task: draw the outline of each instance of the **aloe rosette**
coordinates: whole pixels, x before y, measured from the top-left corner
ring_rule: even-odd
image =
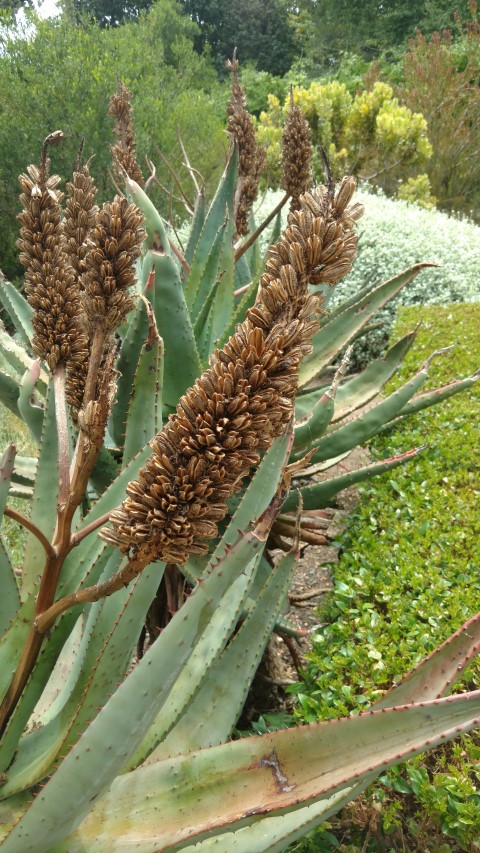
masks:
[[[385,398],[381,392],[413,341],[415,330],[357,376],[349,376],[339,357],[380,308],[422,271],[422,263],[378,287],[355,294],[331,314],[321,313],[324,292],[346,271],[355,254],[354,228],[361,211],[352,204],[352,179],[303,195],[284,235],[273,229],[274,246],[263,258],[254,243],[234,241],[238,165],[235,147],[209,208],[199,191],[188,242],[183,251],[143,188],[127,176],[125,198],[98,212],[85,174],[76,189],[87,186],[98,235],[91,230],[77,262],[91,335],[85,337],[98,372],[83,374],[84,394],[72,393],[70,411],[65,404],[69,363],[67,349],[46,365],[43,351],[33,341],[40,327],[33,306],[7,281],[0,282],[0,297],[17,331],[15,338],[0,330],[0,348],[6,367],[0,375],[0,400],[28,426],[39,447],[37,458],[18,457],[12,444],[0,463],[0,511],[27,527],[23,565],[13,567],[6,548],[0,547],[0,691],[3,733],[0,745],[1,850],[10,853],[73,851],[278,851],[333,814],[389,766],[477,726],[480,718],[480,691],[448,697],[452,684],[480,647],[480,617],[474,617],[367,712],[356,717],[230,740],[260,659],[273,629],[286,630],[283,610],[304,529],[297,512],[329,506],[344,487],[411,461],[420,448],[341,476],[328,474],[334,463],[394,421],[470,386],[476,375],[432,391],[422,392],[430,359],[407,384]],[[172,565],[188,579],[189,595],[141,658],[131,662],[153,598]],[[285,554],[272,566],[270,551],[282,508],[282,534],[289,529]],[[46,174],[34,183],[53,203],[57,185]],[[8,506],[12,494],[31,502],[28,516]],[[193,480],[178,482],[189,457]],[[111,283],[116,274],[124,284],[116,297]],[[238,383],[230,394],[226,374]],[[53,593],[44,576],[56,576]],[[208,516],[208,499],[217,508]]]

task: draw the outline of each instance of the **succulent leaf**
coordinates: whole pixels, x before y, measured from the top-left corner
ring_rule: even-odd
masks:
[[[0,301],[12,320],[18,335],[22,340],[23,345],[30,351],[33,337],[33,328],[32,324],[33,310],[27,301],[15,287],[3,277],[0,277]]]
[[[360,299],[356,299],[347,309],[340,312],[333,318],[328,321],[313,338],[313,352],[305,357],[300,369],[300,386],[304,386],[346,346],[367,323],[374,314],[397,294],[400,290],[411,282],[421,270],[433,265],[429,263],[420,263],[404,271],[373,290],[369,290],[367,294]]]
[[[139,357],[132,390],[126,425],[125,440],[122,463],[124,468],[136,454],[147,444],[151,437],[161,430],[162,422],[163,343],[157,328],[152,307],[147,302],[148,321],[149,327],[146,339]]]

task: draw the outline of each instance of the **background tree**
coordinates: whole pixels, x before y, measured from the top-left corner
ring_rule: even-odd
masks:
[[[93,20],[102,27],[117,26],[122,23],[134,20],[138,18],[139,14],[149,8],[152,4],[153,0],[69,0],[77,18],[82,18],[86,17]]]
[[[229,0],[181,0],[182,9],[199,26],[199,33],[195,41],[196,48],[200,53],[208,45],[217,69],[222,70],[226,57],[231,57],[236,46],[239,59],[243,63],[249,60],[254,61],[258,69],[281,76],[288,71],[295,56],[295,35],[287,0],[238,0],[234,3]]]
[[[401,96],[412,110],[420,110],[427,120],[429,137],[435,153],[428,165],[427,170],[434,195],[438,197],[440,206],[448,211],[460,210],[472,214],[476,220],[480,217],[480,26],[475,17],[469,23],[461,28],[461,37],[454,40],[451,30],[434,34],[429,40],[419,31],[403,60],[403,72],[404,82],[401,88]]]
[[[109,174],[112,119],[106,118],[109,97],[116,90],[118,78],[122,79],[135,95],[134,120],[137,131],[139,163],[146,174],[145,154],[155,161],[159,180],[169,193],[173,181],[158,153],[159,148],[185,177],[184,158],[178,146],[177,127],[192,161],[209,186],[222,167],[227,146],[224,130],[224,110],[228,92],[218,84],[213,66],[192,49],[196,25],[180,12],[175,0],[158,0],[138,22],[104,30],[91,23],[79,28],[68,16],[36,22],[34,36],[24,37],[18,27],[4,28],[0,34],[0,183],[1,190],[0,221],[2,240],[0,248],[0,267],[9,277],[18,274],[15,215],[18,211],[18,174],[38,157],[38,140],[60,127],[64,131],[65,141],[53,154],[55,172],[71,176],[81,139],[85,137],[85,159],[96,153],[90,168],[99,189],[100,204],[113,191]],[[159,193],[159,187],[152,186],[152,194]],[[177,208],[184,215],[184,207]]]
[[[325,68],[337,64],[343,53],[355,53],[370,61],[385,51],[395,50],[404,46],[409,38],[413,37],[417,28],[430,35],[436,30],[453,25],[455,9],[464,17],[468,12],[469,0],[457,0],[453,3],[449,0],[418,0],[414,3],[409,0],[303,0],[302,6],[311,17],[313,34],[312,47],[316,54],[317,63]]]

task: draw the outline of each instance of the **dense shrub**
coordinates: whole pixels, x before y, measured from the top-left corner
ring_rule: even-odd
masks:
[[[475,501],[480,489],[480,472],[478,462],[478,423],[480,388],[474,388],[416,416],[375,440],[372,450],[376,458],[426,443],[429,447],[412,465],[396,470],[392,476],[375,479],[361,490],[361,502],[341,543],[342,552],[334,573],[334,589],[319,618],[325,626],[316,633],[304,683],[295,688],[299,703],[297,717],[304,722],[359,712],[480,608],[480,522]],[[362,846],[372,813],[377,815],[380,835],[390,836],[384,849],[433,851],[470,850],[480,836],[480,737],[467,737],[453,748],[437,748],[429,758],[420,757],[383,777],[386,788],[374,787],[343,816],[342,833],[359,844],[338,849],[378,851],[378,836],[372,835],[371,846]],[[417,339],[396,384],[412,374],[422,356],[451,343],[460,342],[458,347],[432,364],[430,385],[439,385],[455,375],[467,376],[480,366],[480,304],[464,306],[403,308],[395,328],[395,339],[423,320]],[[478,662],[462,678],[462,685],[473,689],[480,682],[480,670]],[[300,847],[301,851],[334,849],[322,834],[320,847]],[[362,827],[355,830],[351,815]]]
[[[332,293],[330,304],[335,305],[350,294],[367,286],[378,284],[414,263],[427,260],[439,264],[438,268],[426,269],[374,318],[383,324],[356,342],[352,367],[362,366],[381,353],[387,343],[391,327],[398,305],[422,305],[429,304],[446,305],[454,302],[477,301],[480,293],[480,228],[467,220],[459,220],[439,211],[423,209],[407,202],[389,199],[382,194],[373,194],[364,189],[357,193],[358,200],[364,203],[366,211],[360,227],[359,254],[352,272]],[[274,206],[281,197],[280,193],[268,193],[257,219]]]

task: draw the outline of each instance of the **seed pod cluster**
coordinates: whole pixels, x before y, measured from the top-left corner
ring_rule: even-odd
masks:
[[[60,179],[57,175],[48,176],[49,161],[46,155],[46,147],[54,133],[45,141],[41,167],[29,166],[26,174],[20,175],[22,211],[18,217],[21,224],[20,237],[17,243],[20,249],[20,261],[26,267],[25,279],[27,299],[34,310],[32,322],[34,330],[32,346],[36,355],[45,360],[52,371],[60,364],[85,359],[87,355],[86,339],[78,323],[80,297],[77,279],[68,261],[61,219],[61,201],[64,195],[57,189]]]
[[[133,93],[119,80],[117,91],[109,100],[109,114],[115,118],[115,132],[118,137],[118,142],[111,147],[114,172],[118,179],[123,180],[123,172],[126,171],[129,177],[137,182],[142,187],[144,183],[144,179],[136,157],[136,144],[132,118],[132,109],[131,102]]]
[[[282,137],[282,177],[281,186],[291,197],[290,209],[294,210],[300,208],[299,197],[311,187],[312,180],[311,171],[312,149],[310,128],[300,109],[294,104],[292,95],[291,102]]]
[[[128,485],[126,501],[110,515],[110,526],[102,529],[100,535],[142,566],[156,559],[183,564],[190,554],[201,554],[207,551],[206,540],[216,535],[218,522],[227,512],[226,502],[244,477],[258,464],[260,451],[269,447],[274,438],[284,432],[292,416],[300,362],[311,349],[311,338],[318,328],[317,316],[321,309],[321,297],[308,292],[308,281],[337,281],[352,262],[355,239],[352,227],[360,212],[360,207],[350,208],[343,202],[354,189],[354,179],[345,179],[335,197],[323,187],[300,198],[300,209],[289,214],[288,226],[282,238],[271,251],[266,270],[260,281],[258,300],[223,348],[214,352],[210,360],[210,366],[180,400],[176,412],[152,442],[153,454],[136,479]],[[339,250],[344,245],[345,257]]]
[[[88,248],[88,239],[94,227],[98,209],[95,200],[97,190],[90,174],[88,164],[78,167],[73,176],[73,180],[66,185],[67,197],[63,227],[65,236],[65,244],[67,259],[77,279],[79,289],[83,290],[82,277],[85,271],[85,258]],[[67,371],[66,394],[73,418],[77,420],[77,414],[82,405],[86,379],[88,370],[88,356],[74,361],[70,360]],[[80,323],[83,327],[83,308]],[[90,350],[90,344],[87,340],[87,349]]]
[[[228,119],[227,133],[229,137],[238,147],[239,164],[237,189],[235,201],[235,223],[236,235],[242,236],[247,234],[249,229],[248,222],[251,207],[257,195],[260,177],[265,165],[266,159],[264,150],[257,145],[255,130],[252,119],[246,108],[246,97],[238,78],[239,66],[238,60],[234,57],[233,61],[227,60],[226,66],[232,73],[231,97],[227,109]]]
[[[129,203],[124,197],[116,196],[112,202],[105,203],[99,212],[90,239],[84,262],[86,270],[83,277],[84,294],[83,299],[87,327],[90,333],[100,326],[107,335],[114,331],[135,304],[128,292],[128,288],[134,283],[135,277],[134,265],[141,252],[141,248],[145,233],[142,227],[143,217],[136,205]]]

